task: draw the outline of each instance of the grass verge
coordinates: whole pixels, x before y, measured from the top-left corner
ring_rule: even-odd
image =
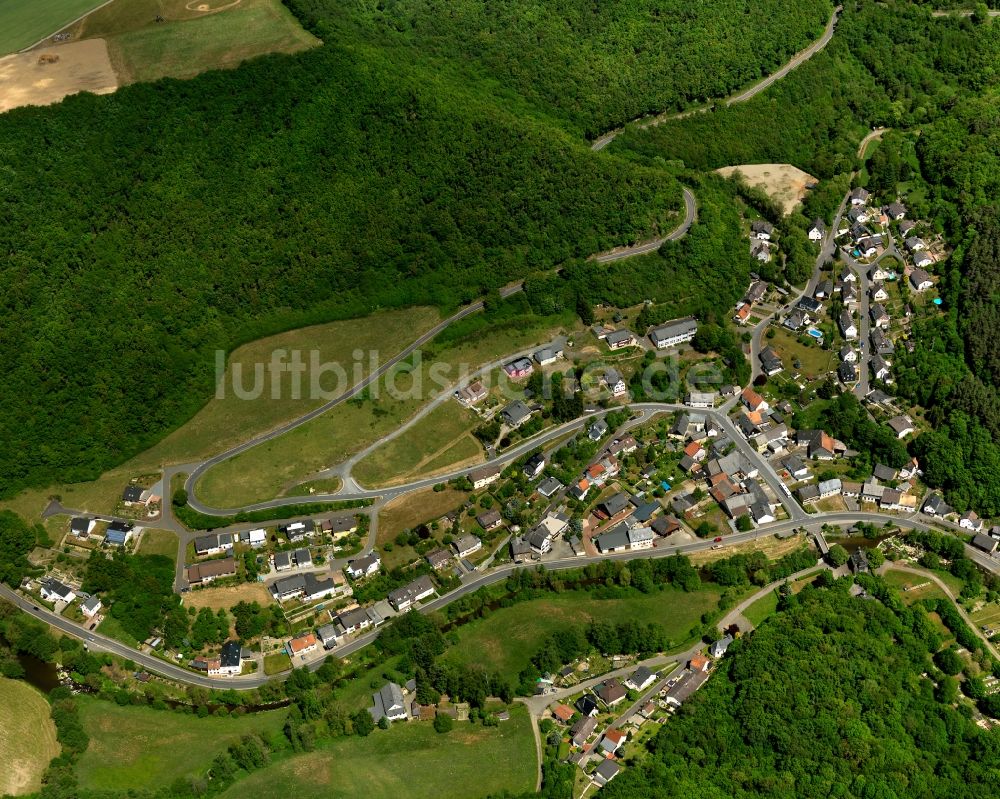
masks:
[[[377,730],[366,738],[354,737],[338,739],[311,753],[291,757],[241,780],[220,795],[220,799],[252,796],[256,799],[285,799],[292,784],[297,799],[393,799],[404,796],[408,799],[474,799],[507,791],[517,795],[534,789],[536,768],[535,746],[526,709],[517,707],[511,710],[511,718],[494,729],[460,722],[448,734],[438,734],[428,722],[396,723],[388,730]]]

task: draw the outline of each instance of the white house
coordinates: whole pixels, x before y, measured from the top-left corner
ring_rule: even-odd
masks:
[[[471,535],[466,535],[452,542],[459,558],[464,558],[482,549],[482,542],[477,536]]]
[[[685,400],[685,404],[691,407],[700,408],[714,408],[717,397],[717,392],[697,392],[693,391],[689,392]]]
[[[604,374],[604,382],[615,398],[623,396],[627,393],[627,387],[620,373],[615,368],[606,368]]]
[[[376,573],[380,570],[381,563],[379,555],[375,553],[371,553],[367,555],[349,562],[346,568],[348,575],[355,579],[359,579]]]
[[[921,292],[933,287],[933,282],[929,274],[924,270],[920,268],[915,268],[910,275],[910,283],[915,291]]]
[[[922,251],[915,254],[913,259],[916,267],[921,269],[934,263],[933,257],[925,251]],[[913,281],[913,276],[911,273],[911,284]],[[927,286],[928,289],[931,286]]]
[[[40,583],[40,593],[43,599],[54,602],[71,602],[75,597],[75,593],[72,588],[55,579],[56,578],[44,578]]]
[[[825,233],[825,226],[821,219],[817,219],[812,222],[807,231],[808,238],[812,241],[821,241]]]
[[[758,240],[765,241],[770,241],[774,230],[773,225],[763,220],[756,220],[751,225],[752,237]]]
[[[845,309],[841,311],[838,321],[842,334],[846,340],[852,340],[858,338],[858,329],[849,310]]]
[[[979,532],[983,526],[983,522],[974,511],[969,511],[965,512],[961,517],[958,524],[963,528],[975,532]]]
[[[861,187],[857,187],[851,192],[850,196],[851,206],[862,206],[867,203],[869,196],[869,192],[865,189]]]
[[[485,466],[470,472],[469,477],[474,489],[478,490],[499,480],[501,476],[501,467],[495,466]]]
[[[81,538],[87,538],[93,530],[96,525],[96,518],[78,517],[71,520],[71,533]]]
[[[697,332],[697,323],[694,317],[687,317],[669,322],[652,330],[649,335],[651,340],[658,350],[675,346],[692,340]]]
[[[91,618],[98,614],[102,607],[102,602],[99,597],[92,595],[82,602],[80,606],[80,609],[84,616]]]

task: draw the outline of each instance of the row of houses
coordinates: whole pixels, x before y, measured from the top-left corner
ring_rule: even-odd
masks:
[[[108,524],[103,539],[103,543],[110,546],[123,547],[143,530],[130,523],[120,520],[113,520]],[[93,517],[73,517],[70,523],[70,533],[83,542],[89,539],[97,525],[97,519]]]
[[[667,349],[692,341],[697,331],[697,322],[694,317],[685,317],[666,322],[649,330],[647,335],[656,349]],[[611,350],[617,350],[638,345],[639,339],[634,333],[626,329],[618,330],[607,330],[597,325],[594,331],[599,340],[603,340]]]

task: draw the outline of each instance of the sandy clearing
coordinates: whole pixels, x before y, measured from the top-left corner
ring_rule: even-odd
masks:
[[[761,187],[770,197],[781,205],[786,215],[792,212],[805,196],[809,186],[817,183],[817,179],[790,164],[746,164],[717,169],[716,172],[724,177],[728,177],[737,172],[741,174],[748,185]]]
[[[228,609],[242,601],[249,602],[255,601],[264,607],[272,603],[272,597],[263,583],[246,583],[236,586],[210,588],[194,590],[184,595],[184,604],[196,608],[206,607],[215,610],[222,608]]]
[[[58,102],[69,95],[85,91],[97,94],[107,94],[116,90],[118,82],[110,61],[106,44],[102,38],[43,47],[24,53],[14,54],[0,58],[0,113],[19,107],[29,105],[43,106]]]

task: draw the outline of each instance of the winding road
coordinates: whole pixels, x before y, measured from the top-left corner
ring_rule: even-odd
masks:
[[[697,208],[696,199],[692,191],[686,187],[682,187],[685,207],[685,218],[677,228],[665,236],[630,246],[622,247],[600,254],[593,255],[590,259],[600,263],[607,263],[657,251],[665,242],[679,239],[685,235],[697,218]]]
[[[843,7],[836,6],[820,37],[803,50],[798,52],[787,62],[773,73],[763,78],[745,90],[720,101],[727,107],[748,101],[825,48],[832,38]],[[674,120],[715,109],[716,103],[709,103],[708,105],[678,113],[666,113],[640,119],[635,121],[638,127],[643,128],[653,127],[667,121]],[[592,150],[599,151],[606,147],[626,128],[622,127],[606,132],[592,142]]]

